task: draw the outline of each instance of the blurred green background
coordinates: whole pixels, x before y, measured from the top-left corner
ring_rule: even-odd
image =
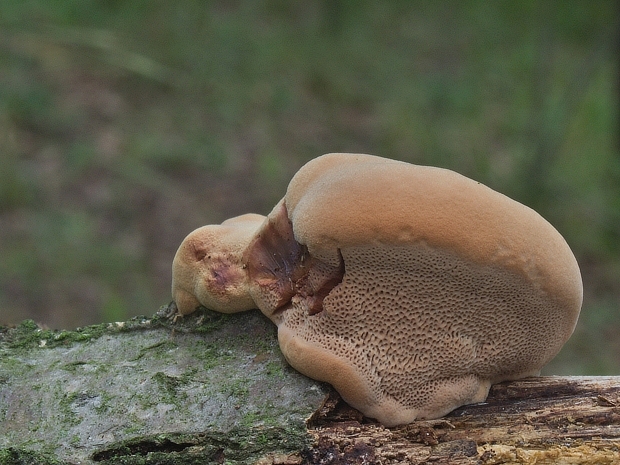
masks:
[[[580,262],[585,284],[585,300],[581,319],[573,338],[546,372],[560,374],[620,374],[620,158],[618,142],[618,9],[615,1],[461,1],[269,0],[265,1],[57,0],[3,0],[0,11],[0,324],[16,323],[28,317],[54,328],[68,328],[151,313],[170,300],[170,265],[177,247],[191,229],[249,211],[266,214],[281,197],[291,176],[305,161],[330,151],[355,151],[456,170],[536,209],[564,235]]]

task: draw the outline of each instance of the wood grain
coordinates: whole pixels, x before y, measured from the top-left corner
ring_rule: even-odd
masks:
[[[310,422],[310,430],[316,439],[316,445],[305,457],[305,463],[356,464],[463,464],[491,465],[500,464],[620,464],[620,377],[538,377],[494,385],[486,402],[457,409],[443,419],[428,421],[417,421],[409,425],[389,429],[363,418],[332,395]]]

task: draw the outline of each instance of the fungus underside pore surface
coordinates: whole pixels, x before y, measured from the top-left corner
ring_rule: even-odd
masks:
[[[282,324],[313,346],[324,348],[353,366],[380,400],[383,395],[394,397],[404,408],[424,409],[425,415],[440,416],[463,404],[480,401],[477,396],[493,382],[525,376],[537,370],[559,350],[561,343],[549,340],[548,335],[563,327],[557,305],[552,299],[541,299],[536,289],[520,275],[493,265],[483,266],[468,262],[449,252],[422,245],[406,246],[376,245],[342,249],[347,272],[342,282],[325,297],[321,315],[312,315],[301,305],[291,305],[282,315]],[[340,390],[338,379],[327,379]]]

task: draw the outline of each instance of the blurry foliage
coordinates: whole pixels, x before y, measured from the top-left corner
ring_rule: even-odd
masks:
[[[169,300],[170,266],[177,245],[193,228],[248,211],[266,214],[284,193],[290,176],[307,160],[330,151],[357,151],[454,169],[535,208],[562,232],[582,265],[586,291],[583,315],[574,337],[549,370],[561,373],[620,373],[620,160],[617,137],[618,115],[618,12],[614,1],[408,1],[310,0],[228,1],[7,0],[0,5],[0,323],[31,317],[55,327],[68,327],[148,313]]]

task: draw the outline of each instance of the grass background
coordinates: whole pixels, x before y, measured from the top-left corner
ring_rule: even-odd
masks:
[[[575,335],[547,371],[560,374],[620,374],[620,158],[618,140],[618,9],[615,1],[598,0],[530,1],[441,1],[291,0],[237,1],[3,0],[0,11],[0,323],[14,323],[28,317],[59,329],[150,313],[170,299],[170,264],[177,247],[191,229],[249,211],[266,214],[282,196],[291,177],[305,161],[330,151],[356,151],[453,169],[535,208],[564,235],[580,262],[585,284],[585,303]]]

